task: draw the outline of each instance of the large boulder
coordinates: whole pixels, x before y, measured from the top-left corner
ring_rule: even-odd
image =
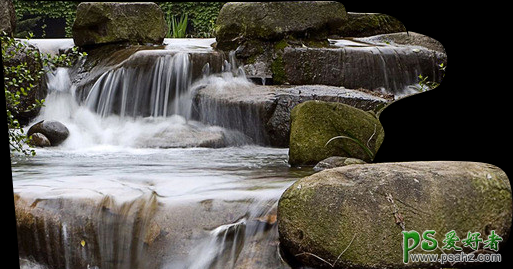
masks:
[[[280,199],[278,207],[278,221],[281,247],[302,264],[317,268],[445,268],[450,264],[418,262],[403,263],[403,231],[417,231],[421,236],[425,230],[432,230],[437,233],[431,236],[437,241],[439,247],[431,252],[423,251],[421,247],[408,251],[409,255],[417,253],[441,254],[446,234],[453,230],[462,241],[468,232],[479,233],[484,241],[493,231],[503,239],[498,245],[499,249],[504,246],[509,236],[512,214],[512,199],[510,183],[505,173],[500,169],[492,165],[482,163],[441,161],[437,162],[386,163],[378,164],[359,164],[326,170],[299,180],[286,190]],[[462,252],[469,253],[474,250],[464,246]],[[444,253],[460,253],[447,248]],[[458,241],[455,246],[463,248],[463,243]],[[459,268],[465,265],[458,263],[451,266]],[[412,247],[414,240],[408,240],[408,247]]]
[[[62,143],[69,135],[69,131],[67,127],[63,124],[57,121],[47,121],[43,120],[31,126],[27,132],[27,136],[31,136],[33,134],[39,133],[45,136],[49,141],[52,146],[56,146]]]
[[[331,156],[354,157],[368,162],[372,161],[384,138],[384,131],[381,124],[374,114],[361,110],[345,104],[319,101],[307,101],[296,106],[292,109],[291,116],[290,144],[289,149],[289,163],[292,165],[313,165],[326,158]],[[332,139],[336,137],[340,138]]]
[[[148,44],[162,44],[164,38],[168,29],[164,18],[164,14],[157,4],[153,3],[123,3],[101,2],[87,2],[78,4],[76,18],[72,28],[74,41],[77,46],[86,46],[113,43]]]
[[[299,1],[295,2],[238,2],[228,3],[223,6],[218,16],[215,30],[216,32],[217,48],[224,50],[230,50],[234,49],[243,42],[249,40],[279,40],[285,37],[290,36],[298,38],[317,39],[326,39],[329,33],[342,25],[347,18],[347,16],[344,6],[340,3],[332,1]]]
[[[4,31],[8,36],[12,36],[15,30],[16,24],[16,18],[14,6],[11,0],[0,0],[0,36]]]

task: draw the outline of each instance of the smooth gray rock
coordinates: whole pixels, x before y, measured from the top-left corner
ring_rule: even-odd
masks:
[[[26,134],[29,136],[36,133],[40,133],[47,137],[50,142],[51,146],[56,146],[62,143],[69,135],[69,131],[65,125],[57,121],[49,121],[43,120],[31,126]]]

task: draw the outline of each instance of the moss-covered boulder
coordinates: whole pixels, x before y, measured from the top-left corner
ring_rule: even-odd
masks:
[[[87,2],[78,4],[76,18],[72,28],[74,41],[77,46],[85,46],[114,43],[147,44],[162,44],[168,28],[165,21],[163,13],[157,4],[153,3],[122,3],[100,2]]]
[[[294,107],[291,113],[291,126],[289,152],[289,163],[293,165],[314,165],[327,157],[334,156],[351,157],[361,159],[368,162],[372,161],[384,138],[384,131],[380,122],[373,114],[344,104],[318,101],[308,101]],[[339,138],[331,139],[338,136]]]
[[[225,4],[222,8],[217,19],[216,26],[216,32],[217,48],[224,50],[230,50],[234,49],[243,42],[249,40],[280,40],[287,36],[292,36],[297,38],[316,39],[326,39],[330,32],[340,27],[346,19],[347,14],[343,5],[340,3],[332,1],[299,1],[295,2],[234,2]]]
[[[403,231],[416,231],[422,235],[427,230],[434,230],[435,234],[430,236],[436,240],[439,247],[431,252],[423,251],[420,246],[408,252],[410,256],[415,253],[441,254],[446,234],[452,231],[463,241],[469,232],[474,233],[479,232],[483,240],[487,240],[492,231],[503,239],[498,246],[500,251],[509,237],[512,214],[512,200],[510,183],[505,173],[495,166],[483,163],[442,161],[444,162],[422,162],[367,164],[359,164],[326,170],[299,180],[287,189],[280,199],[278,207],[278,223],[281,247],[300,263],[316,268],[445,268],[450,264],[413,262],[403,263]],[[463,247],[462,252],[469,253],[473,251],[458,240],[456,247]],[[444,253],[461,253],[452,249],[445,249]],[[459,263],[452,265],[457,268],[464,267],[465,264]],[[409,239],[408,246],[412,246],[414,241]],[[485,245],[481,241],[480,250]]]
[[[393,17],[385,14],[373,13],[357,13],[349,12],[347,22],[345,23],[334,33],[335,37],[365,37],[377,35],[382,34],[386,34],[400,32],[405,32],[406,28],[400,21]]]

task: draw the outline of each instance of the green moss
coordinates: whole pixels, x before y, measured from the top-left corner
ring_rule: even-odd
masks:
[[[281,55],[278,55],[276,59],[271,63],[271,67],[272,77],[275,84],[282,84],[286,82],[286,76],[283,58]]]
[[[329,47],[329,41],[325,39],[323,40],[318,40],[312,39],[307,41],[307,45],[308,47],[317,48],[325,48]]]
[[[304,255],[297,255],[305,252],[312,253],[331,263],[343,252],[334,268],[409,268],[402,263],[402,240],[401,229],[396,223],[393,213],[396,209],[404,218],[405,229],[422,232],[428,229],[437,231],[435,237],[441,247],[446,233],[454,229],[462,240],[468,231],[480,232],[483,239],[493,228],[497,234],[507,239],[511,225],[511,190],[506,175],[500,170],[485,164],[464,162],[412,162],[408,163],[368,164],[330,169],[299,180],[284,192],[278,206],[278,217],[280,240],[283,246],[305,264],[313,267],[326,266],[320,260]],[[425,253],[420,247],[410,253]],[[387,194],[394,198],[395,204],[387,198]],[[427,264],[419,264],[419,267],[427,267]],[[432,252],[440,255],[439,249]]]
[[[288,44],[286,40],[284,39],[281,40],[275,43],[274,47],[275,51],[282,50],[286,47],[288,46]]]
[[[373,160],[360,145],[350,139],[341,139],[335,140],[327,145],[326,144],[330,139],[336,136],[347,136],[360,141],[363,144],[367,145],[375,155],[384,138],[384,131],[379,121],[372,115],[364,111],[344,104],[316,101],[308,101],[298,105],[291,111],[291,130],[289,150],[289,163],[295,165],[313,165],[322,160],[332,156],[353,157],[369,162]]]

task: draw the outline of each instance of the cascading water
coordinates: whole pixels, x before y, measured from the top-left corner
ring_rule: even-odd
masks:
[[[239,132],[190,120],[191,95],[198,84],[215,83],[219,86],[238,84],[251,85],[235,62],[233,55],[222,64],[223,72],[214,75],[209,64],[203,66],[203,76],[193,84],[191,76],[192,63],[190,54],[181,52],[151,58],[151,63],[138,67],[119,67],[101,75],[88,92],[87,97],[81,102],[69,68],[59,68],[48,75],[49,93],[41,113],[33,122],[50,119],[62,122],[71,131],[68,139],[58,147],[39,150],[34,160],[23,160],[13,167],[14,190],[19,199],[17,205],[18,214],[18,221],[31,219],[35,226],[18,228],[23,269],[78,268],[116,269],[159,268],[237,268],[242,262],[249,264],[277,255],[277,232],[275,212],[272,223],[267,221],[267,216],[275,209],[278,196],[297,176],[290,173],[286,161],[286,150],[251,146],[210,149],[204,147],[250,144],[251,139]],[[283,262],[277,257],[269,260],[277,265]],[[275,246],[267,251],[260,251],[270,244]],[[262,177],[261,172],[266,170],[269,176]],[[32,186],[36,180],[39,187],[35,190]],[[49,218],[44,214],[51,214],[59,217]],[[48,180],[38,180],[42,174]]]
[[[289,268],[279,257],[276,219],[276,204],[282,192],[298,178],[311,174],[313,170],[290,168],[287,163],[287,149],[264,147],[255,145],[266,145],[260,122],[262,108],[226,107],[223,101],[202,99],[199,111],[191,111],[193,98],[201,88],[210,87],[216,95],[228,97],[235,91],[246,91],[265,97],[265,93],[259,93],[237,65],[233,52],[226,60],[211,56],[211,40],[188,40],[172,41],[162,50],[151,49],[134,52],[129,59],[103,72],[87,87],[75,84],[75,69],[59,68],[49,75],[46,105],[34,121],[55,120],[62,122],[70,131],[70,136],[58,147],[38,149],[36,158],[18,160],[12,166],[20,254],[24,269],[77,268],[118,269],[158,268],[163,269],[188,268]],[[46,42],[47,51],[59,51]],[[59,48],[70,43],[59,41]]]
[[[93,86],[89,93],[85,102],[88,107],[99,114],[103,117],[113,114],[123,116],[151,116],[156,117],[163,116],[178,115],[187,116],[190,107],[189,103],[190,98],[188,94],[191,82],[191,68],[190,57],[188,53],[178,53],[172,56],[168,55],[157,58],[153,66],[148,70],[146,66],[138,67],[130,67],[126,68],[122,67],[108,72],[101,76]]]

